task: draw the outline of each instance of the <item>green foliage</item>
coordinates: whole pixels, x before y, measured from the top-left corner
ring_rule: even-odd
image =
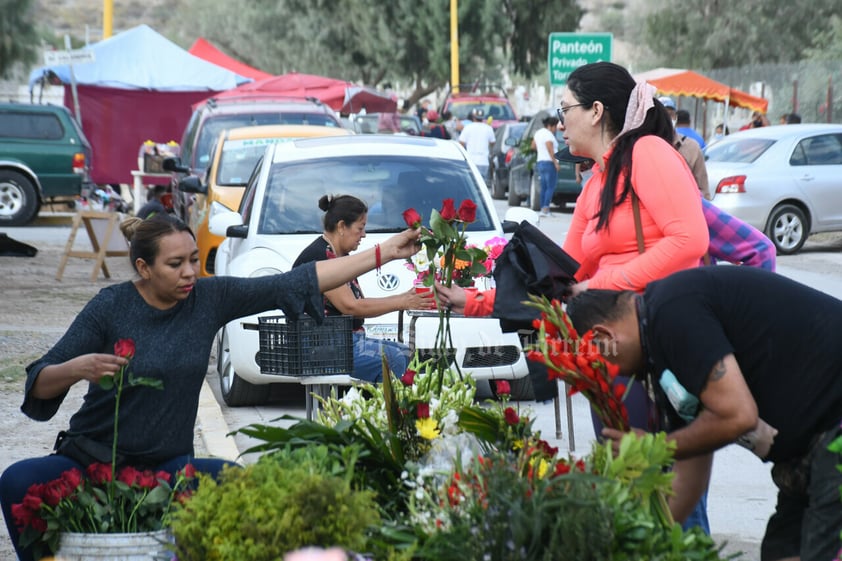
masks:
[[[838,10],[838,0],[814,0],[809,9],[787,0],[746,0],[739,2],[710,1],[689,4],[680,0],[660,0],[649,4],[644,26],[638,28],[639,37],[627,36],[629,42],[643,42],[657,57],[657,65],[681,68],[706,69],[764,63],[797,61],[802,58],[831,28],[831,18]],[[780,25],[781,21],[787,22],[785,34]]]
[[[356,455],[351,453],[340,459],[325,446],[314,446],[307,448],[286,448],[260,458],[258,462],[245,468],[227,468],[217,482],[208,477],[202,477],[199,488],[190,500],[175,514],[172,526],[178,557],[183,560],[235,560],[266,561],[280,559],[286,552],[309,545],[336,546],[359,551],[367,546],[366,530],[379,524],[380,519],[374,493],[366,490],[356,490],[352,484]]]
[[[33,63],[36,59],[37,36],[35,28],[35,13],[32,0],[0,0],[0,76],[6,76],[16,62]]]

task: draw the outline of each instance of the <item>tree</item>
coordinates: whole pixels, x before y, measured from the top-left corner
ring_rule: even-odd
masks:
[[[792,62],[800,59],[813,42],[813,37],[829,28],[831,17],[838,9],[838,0],[813,0],[808,10],[788,0],[743,0],[739,2],[720,0],[692,3],[681,0],[661,0],[652,4],[643,29],[643,41],[660,58],[659,62],[667,66],[706,69],[776,62]],[[786,21],[785,29],[779,24]]]
[[[0,76],[7,76],[12,67],[17,63],[31,63],[35,62],[37,54],[38,37],[34,26],[35,15],[31,0],[0,0]]]
[[[215,0],[186,0],[180,20],[193,22],[189,32],[205,36],[229,54],[268,72],[278,74],[292,71],[319,74],[375,86],[387,82],[412,84],[414,90],[407,100],[409,106],[450,81],[450,0],[253,0],[244,4]],[[508,64],[506,57],[511,54],[515,71],[530,74],[547,60],[547,33],[576,29],[581,13],[574,0],[533,5],[529,0],[459,0],[459,56],[462,81],[499,80]]]

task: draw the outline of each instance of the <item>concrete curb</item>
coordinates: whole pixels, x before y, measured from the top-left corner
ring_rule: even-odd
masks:
[[[201,388],[197,415],[200,432],[208,455],[240,463],[239,458],[240,452],[226,422],[220,406],[206,379]]]

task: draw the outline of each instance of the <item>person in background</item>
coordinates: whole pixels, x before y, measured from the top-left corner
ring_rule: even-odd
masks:
[[[450,135],[445,126],[439,122],[439,114],[433,109],[429,109],[427,112],[428,125],[425,127],[424,136],[426,136],[443,139],[451,139]]]
[[[705,162],[701,147],[696,141],[684,134],[679,133],[676,127],[672,144],[685,160],[691,171],[695,180],[697,186],[703,198],[709,200],[711,199]],[[678,119],[674,101],[669,97],[661,97],[659,100],[665,108],[670,116],[672,122],[677,125]]]
[[[441,115],[443,124],[445,127],[451,139],[458,141],[460,133],[463,127],[462,121],[454,116],[450,110],[445,110]]]
[[[556,132],[559,122],[557,116],[549,115],[542,120],[543,127],[535,132],[532,141],[532,147],[536,152],[536,161],[535,172],[539,175],[541,188],[540,193],[540,200],[541,216],[550,217],[550,207],[558,178],[559,164],[555,157],[558,147]]]
[[[676,126],[676,130],[679,135],[683,135],[696,141],[702,150],[707,146],[703,138],[691,125],[690,113],[686,110],[675,110]]]
[[[740,131],[754,128],[758,128],[771,125],[766,115],[759,111],[753,111],[751,120],[740,128]]]
[[[723,124],[719,124],[715,127],[713,136],[709,140],[708,144],[711,144],[727,136],[731,132]]]
[[[789,114],[787,113],[785,113],[781,115],[779,119],[779,124],[782,125],[787,124],[789,118]]]
[[[194,457],[194,431],[200,391],[206,375],[210,351],[219,329],[236,318],[278,308],[291,318],[306,314],[319,319],[324,311],[322,292],[331,290],[388,261],[409,257],[419,251],[420,230],[405,230],[376,247],[353,256],[308,265],[286,273],[249,278],[223,277],[198,278],[199,260],[194,234],[184,223],[169,213],[159,213],[145,220],[133,216],[121,222],[121,230],[130,242],[130,260],[139,278],[103,288],[81,311],[62,338],[43,356],[27,366],[22,412],[36,421],[52,419],[73,385],[83,383],[88,389],[80,409],[71,417],[68,431],[59,434],[55,454],[22,460],[9,466],[0,477],[0,501],[10,538],[21,561],[31,561],[33,551],[19,547],[19,534],[10,507],[21,502],[29,486],[57,479],[64,471],[74,468],[84,470],[91,462],[110,463],[114,429],[114,391],[102,388],[98,382],[119,372],[130,361],[114,353],[117,341],[131,338],[135,349],[130,368],[133,375],[161,380],[164,389],[134,388],[121,395],[118,452],[122,465],[174,474],[190,463],[199,471],[215,476],[229,461]]]
[[[801,117],[798,113],[791,113],[787,115],[787,119],[785,124],[799,124],[802,122]]]
[[[471,161],[476,165],[484,179],[488,182],[488,173],[490,166],[490,154],[491,148],[496,140],[493,128],[484,121],[482,113],[478,110],[473,110],[470,115],[471,122],[462,129],[459,135],[459,141],[465,148]]]
[[[771,477],[778,490],[776,507],[768,522],[760,550],[761,561],[827,561],[838,558],[842,520],[839,491],[842,485],[838,454],[827,447],[842,434],[842,350],[835,335],[842,329],[842,301],[777,274],[746,267],[706,267],[679,272],[650,284],[642,295],[631,292],[587,291],[569,301],[566,308],[579,334],[592,329],[600,348],[612,350],[610,359],[625,374],[635,373],[655,396],[653,416],[675,446],[675,458],[684,459],[713,456],[715,451],[736,442],[765,462],[772,462]],[[620,431],[604,429],[602,435],[616,441],[624,435]],[[669,395],[686,394],[678,411]],[[678,496],[695,492],[686,488],[678,487]],[[672,392],[663,390],[672,373]]]
[[[378,298],[365,298],[355,276],[341,285],[324,292],[324,313],[329,316],[344,315],[353,315],[354,369],[352,377],[371,382],[382,382],[382,368],[381,353],[385,354],[391,370],[399,376],[403,374],[409,361],[409,348],[400,342],[365,337],[364,319],[399,310],[422,310],[435,308],[432,292],[416,293],[415,289],[391,296]],[[303,250],[293,264],[293,270],[310,262],[329,261],[347,256],[358,248],[365,233],[368,209],[363,201],[350,195],[323,195],[319,201],[319,207],[325,214],[323,221],[324,233]]]
[[[167,186],[161,185],[155,185],[147,192],[147,201],[138,211],[136,215],[138,218],[145,219],[160,213],[166,213],[172,210],[171,196],[168,192]]]

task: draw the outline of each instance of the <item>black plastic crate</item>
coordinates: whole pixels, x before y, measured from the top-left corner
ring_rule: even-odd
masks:
[[[296,376],[350,375],[353,370],[352,316],[328,316],[320,326],[312,318],[303,317],[293,321],[282,316],[258,317],[259,322],[258,326],[260,349],[256,358],[262,374],[272,374]]]

